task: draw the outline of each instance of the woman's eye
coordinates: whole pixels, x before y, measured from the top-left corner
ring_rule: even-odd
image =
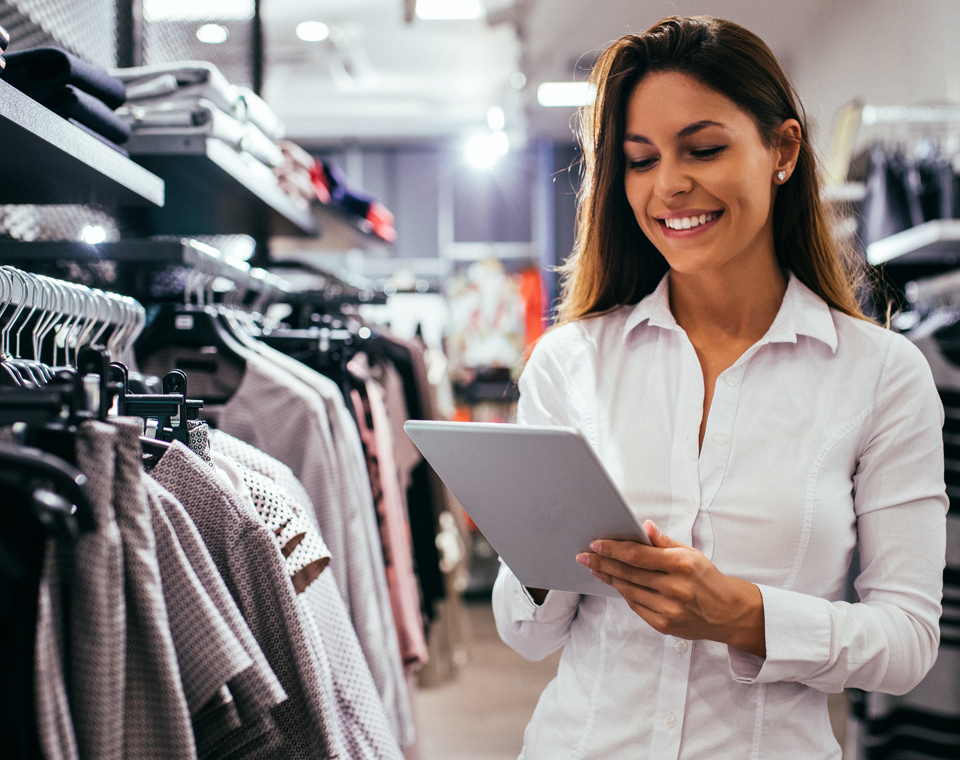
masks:
[[[691,155],[699,159],[706,159],[718,155],[725,150],[726,150],[727,146],[718,146],[709,148],[699,149],[691,151]]]
[[[655,159],[649,158],[641,158],[643,159],[628,160],[628,165],[630,169],[644,170],[650,168],[655,163]]]

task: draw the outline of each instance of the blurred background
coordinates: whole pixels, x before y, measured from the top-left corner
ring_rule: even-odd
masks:
[[[577,111],[592,95],[585,81],[592,65],[609,42],[673,14],[709,14],[737,21],[763,38],[778,57],[801,95],[825,174],[825,199],[837,212],[836,232],[854,245],[885,288],[864,298],[877,315],[892,298],[900,330],[914,329],[932,308],[957,305],[960,201],[960,4],[954,0],[699,0],[599,0],[593,4],[568,0],[0,0],[0,24],[11,34],[7,54],[53,44],[127,81],[127,103],[113,109],[126,125],[123,140],[92,128],[126,155],[72,156],[67,137],[29,141],[36,131],[7,87],[0,92],[0,115],[7,167],[0,199],[0,260],[26,270],[135,297],[148,306],[182,299],[185,279],[200,254],[170,253],[169,241],[188,238],[217,253],[206,261],[209,297],[218,304],[240,287],[278,330],[329,341],[381,330],[420,347],[435,418],[509,423],[515,418],[517,376],[533,343],[551,325],[558,287],[555,269],[573,250],[580,154],[576,139]],[[430,657],[414,676],[417,740],[406,753],[427,760],[505,760],[516,756],[537,697],[556,671],[557,656],[529,664],[499,643],[488,601],[498,565],[495,552],[449,493],[424,527],[443,581],[427,623]],[[834,727],[848,757],[946,757],[957,752],[956,731],[936,722],[936,753],[884,754],[916,734],[889,716],[918,713],[948,720],[942,706],[869,705],[862,695],[832,695]],[[229,104],[187,115],[187,129],[168,120],[173,109],[157,106],[156,74],[196,60],[211,63],[222,76]],[[231,143],[221,113],[258,129]]]

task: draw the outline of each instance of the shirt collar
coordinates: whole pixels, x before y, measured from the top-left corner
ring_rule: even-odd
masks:
[[[762,342],[797,342],[797,336],[802,335],[821,341],[835,353],[838,344],[836,330],[829,306],[817,295],[807,287],[791,272],[782,304],[774,321]],[[634,329],[646,320],[652,326],[675,330],[681,330],[670,310],[669,297],[669,273],[667,273],[653,292],[638,303],[628,317],[624,326],[623,339],[625,340]]]

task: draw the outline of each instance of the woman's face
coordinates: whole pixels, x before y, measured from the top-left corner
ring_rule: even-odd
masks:
[[[726,97],[683,73],[663,72],[646,75],[634,89],[627,106],[624,152],[626,161],[625,180],[626,195],[642,230],[665,258],[673,271],[692,274],[746,266],[765,256],[774,257],[772,214],[777,172],[783,167],[780,149],[764,145],[753,118]]]

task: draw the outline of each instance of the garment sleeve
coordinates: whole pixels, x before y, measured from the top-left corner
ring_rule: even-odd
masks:
[[[832,602],[806,594],[760,585],[765,609],[766,660],[730,648],[730,663],[737,681],[751,683],[798,681],[824,692],[839,692],[849,687],[900,695],[913,689],[931,668],[937,657],[946,535],[945,517],[948,504],[944,482],[943,409],[926,360],[915,346],[899,336],[893,340],[878,386],[874,405],[865,422],[865,432],[853,484],[861,569],[855,583],[860,603]]]
[[[568,637],[570,626],[576,614],[580,597],[578,593],[550,590],[542,604],[538,605],[503,560],[494,586],[492,603],[498,631],[504,642],[528,660],[540,660],[562,647]],[[582,427],[578,403],[569,391],[567,374],[554,357],[554,334],[547,334],[535,348],[519,381],[520,399],[518,406],[518,423],[526,425]]]

